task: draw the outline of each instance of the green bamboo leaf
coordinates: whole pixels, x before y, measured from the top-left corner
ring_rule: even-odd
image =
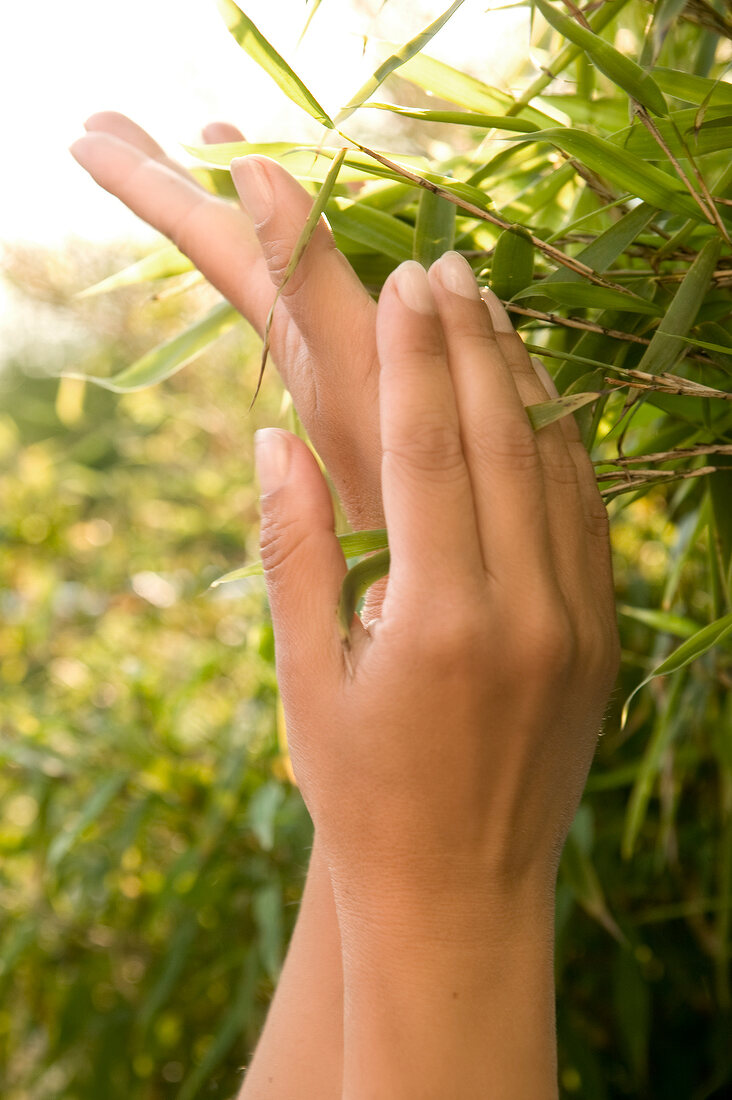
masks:
[[[706,101],[711,105],[718,104],[726,104],[732,106],[732,84],[722,80],[715,80],[691,74],[680,70],[661,67],[654,69],[654,78],[662,90],[668,95],[693,104],[699,105]]]
[[[277,161],[299,180],[322,183],[326,178],[334,158],[343,150],[319,145],[311,147],[284,142],[258,144],[237,142],[198,146],[183,145],[184,150],[203,164],[215,168],[229,168],[233,159],[252,154],[265,155]],[[339,176],[341,183],[372,181],[375,176],[400,181],[401,178],[359,151],[349,150]],[[426,171],[430,163],[425,157],[399,154],[399,160],[416,171]]]
[[[641,203],[622,216],[618,221],[577,254],[577,259],[598,272],[605,272],[625,250],[648,226],[656,215],[656,210],[645,203]],[[554,270],[543,282],[578,282],[582,280],[582,275],[565,268]],[[570,231],[573,226],[567,226],[564,231]]]
[[[65,827],[55,836],[48,849],[47,866],[53,870],[67,854],[86,828],[95,822],[129,779],[128,773],[115,773],[107,778],[100,786],[96,787],[72,824]]]
[[[536,5],[547,20],[559,33],[579,47],[588,55],[599,70],[618,86],[653,113],[663,116],[668,115],[668,108],[662,92],[653,79],[634,61],[620,53],[610,44],[569,16],[556,9],[546,0],[535,0]]]
[[[679,338],[685,337],[695,321],[700,307],[708,291],[720,252],[722,241],[716,236],[704,246],[688,271],[642,357],[637,368],[653,374],[670,370],[683,354],[685,341]]]
[[[368,99],[391,73],[400,68],[423,49],[461,6],[464,0],[455,0],[451,6],[421,32],[392,53],[379,67],[339,113],[335,123],[339,125]]]
[[[314,200],[307,218],[294,247],[282,279],[276,291],[266,322],[261,357],[260,370],[251,404],[255,402],[260,390],[269,351],[271,330],[275,311],[281,295],[294,274],[323,214],[336,182],[346,155],[346,149],[342,148],[333,160],[329,171]]]
[[[101,377],[75,372],[65,372],[60,376],[85,380],[116,393],[126,393],[146,388],[166,379],[181,369],[219,337],[242,320],[241,315],[227,303],[219,303],[202,319],[177,336],[148,352],[141,358],[112,377]]]
[[[492,257],[490,277],[491,290],[502,300],[508,300],[518,295],[532,283],[534,264],[534,247],[526,232],[519,228],[502,231],[497,240]]]
[[[698,206],[682,186],[669,174],[637,157],[611,142],[590,133],[570,128],[558,128],[536,132],[530,136],[532,140],[546,140],[577,159],[584,165],[618,186],[660,210],[707,222]],[[506,140],[527,140],[523,138]]]
[[[168,245],[78,293],[75,297],[84,298],[111,291],[121,287],[158,279],[169,278],[193,270],[194,264],[173,245]]]
[[[668,121],[661,120],[655,124],[670,152],[678,159],[688,159],[690,153],[694,157],[729,149],[732,145],[732,117],[728,105],[709,109],[702,125],[697,125],[695,108],[673,113]],[[665,160],[667,154],[645,127],[637,122],[613,135],[611,140],[638,157],[651,160]]]
[[[566,840],[561,859],[560,872],[562,879],[569,888],[576,902],[617,940],[622,943],[623,936],[608,907],[600,881],[590,855],[589,846],[582,834],[584,807],[580,807]]]
[[[639,622],[661,633],[668,633],[683,638],[689,638],[699,631],[699,624],[689,618],[671,613],[666,611],[649,608],[634,607],[627,605],[618,605],[618,612],[625,617]]]
[[[327,217],[333,231],[361,244],[378,253],[384,254],[400,262],[411,258],[413,250],[414,230],[405,222],[388,213],[374,208],[364,201],[335,198],[329,205],[326,212]]]
[[[541,280],[513,294],[512,300],[516,300],[537,297],[547,297],[563,305],[575,308],[591,308],[610,309],[653,316],[664,316],[664,311],[657,304],[629,293],[625,294],[619,291],[579,282]]]
[[[628,697],[623,708],[621,722],[622,726],[626,724],[630,704],[635,695],[655,677],[668,675],[681,669],[707,652],[732,632],[732,612],[716,620],[699,631],[683,643],[667,658],[652,671],[633,691]]]
[[[421,190],[413,239],[413,258],[427,269],[447,251],[453,248],[455,236],[455,226],[457,209],[455,205],[427,190]]]
[[[593,130],[600,129],[612,133],[627,127],[628,123],[628,103],[624,97],[583,98],[576,94],[569,95],[542,95],[542,103],[568,116],[573,124],[583,126],[591,126]]]
[[[503,113],[516,108],[516,101],[509,95],[479,80],[425,54],[418,54],[403,66],[399,75],[432,95],[457,104],[466,109],[488,114]],[[556,124],[557,120],[535,108],[526,106],[522,111],[522,116],[540,127]]]
[[[463,125],[485,129],[500,129],[513,132],[531,133],[541,128],[538,124],[525,119],[511,118],[502,115],[463,111],[428,110],[382,103],[369,102],[362,105],[362,109],[374,109],[383,110],[422,121]]]
[[[527,406],[525,411],[534,430],[537,431],[573,413],[583,407],[597,400],[602,394],[595,392],[589,392],[564,395],[546,402]]]
[[[388,574],[390,565],[390,552],[388,548],[378,552],[354,565],[347,573],[343,581],[337,616],[340,634],[345,646],[349,644],[351,624],[359,602],[361,598],[372,584]]]
[[[650,737],[647,742],[630,794],[621,844],[622,855],[626,860],[632,856],[637,838],[644,822],[653,787],[660,769],[663,754],[679,731],[689,711],[682,703],[682,696],[685,686],[685,675],[674,682],[665,703],[656,715]]]
[[[385,529],[375,529],[349,533],[338,537],[344,557],[348,559],[384,549],[388,546],[387,533]],[[222,584],[251,577],[264,575],[263,563],[259,560],[251,564],[226,573],[212,582],[210,587],[215,588]]]
[[[334,129],[334,123],[302,81],[251,21],[232,0],[217,0],[218,7],[228,29],[237,42],[268,74],[291,100],[328,129]]]
[[[660,52],[667,33],[670,27],[685,8],[687,0],[657,0],[654,6],[651,22],[645,37],[641,58],[641,67],[648,68],[653,66]]]

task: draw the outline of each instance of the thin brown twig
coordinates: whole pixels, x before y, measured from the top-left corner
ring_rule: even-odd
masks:
[[[668,451],[651,453],[633,456],[620,456],[616,458],[596,460],[593,464],[597,466],[611,465],[628,466],[640,463],[664,462],[704,455],[715,454],[732,455],[732,445],[723,444],[719,445],[701,445],[696,447],[673,449]]]
[[[646,476],[628,480],[624,485],[612,485],[600,490],[603,499],[610,499],[623,493],[633,491],[655,483],[665,483],[677,480],[684,480],[708,475],[716,472],[721,468],[714,466],[708,466],[691,470],[681,471],[677,470],[661,471],[642,471]],[[623,473],[631,474],[631,471],[623,471]],[[635,471],[632,473],[641,473],[641,471]]]
[[[654,375],[643,371],[627,368],[609,367],[630,380],[606,378],[607,384],[616,388],[629,385],[640,390],[655,390],[681,396],[690,396],[702,398],[711,398],[732,401],[732,392],[719,390],[667,372],[663,372]]]

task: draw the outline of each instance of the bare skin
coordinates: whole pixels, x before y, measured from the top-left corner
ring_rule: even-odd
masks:
[[[297,439],[287,442],[289,478],[263,500],[264,542],[278,643],[279,672],[298,777],[316,826],[316,839],[298,924],[268,1019],[239,1100],[432,1095],[417,1089],[418,1076],[401,1082],[389,1024],[395,1012],[410,1024],[398,1047],[418,1052],[436,1008],[441,1013],[447,976],[465,980],[455,999],[462,1007],[442,1037],[462,1035],[482,1049],[486,1037],[464,1027],[477,1010],[494,1019],[496,1044],[533,1068],[545,1091],[493,1091],[502,1067],[495,1062],[490,1095],[554,1095],[550,901],[558,853],[581,790],[613,672],[615,638],[606,521],[587,459],[571,418],[544,430],[530,447],[524,417],[513,439],[521,405],[548,399],[550,382],[534,368],[498,304],[446,290],[433,268],[429,311],[408,310],[390,279],[377,309],[321,224],[295,279],[278,305],[272,336],[273,355],[308,432],[325,462],[354,528],[383,526],[381,434],[403,431],[400,447],[390,446],[383,470],[390,534],[397,557],[382,617],[369,634],[356,624],[354,681],[342,682],[341,652],[321,630],[323,608],[331,608],[343,567],[320,474]],[[280,167],[264,158],[247,158],[231,167],[243,207],[211,197],[146,134],[122,115],[95,114],[72,152],[99,183],[175,242],[261,333],[277,284],[310,206],[310,197]],[[533,702],[568,698],[568,681],[577,687],[574,710],[559,713],[540,737],[522,710],[519,740],[510,728],[511,710],[490,721],[517,750],[502,753],[495,734],[483,747],[474,738],[496,700],[483,693],[468,716],[463,672],[484,674],[492,639],[458,614],[451,653],[417,650],[434,683],[447,676],[453,707],[447,728],[455,728],[455,705],[470,734],[466,761],[438,797],[452,796],[427,821],[413,811],[424,799],[431,779],[414,744],[416,703],[428,704],[416,683],[401,712],[382,708],[391,664],[433,635],[435,620],[466,604],[433,537],[453,523],[470,533],[474,568],[486,551],[487,526],[505,571],[493,592],[505,591],[504,604],[477,595],[477,568],[460,574],[504,640],[517,616],[506,601],[519,599],[536,630],[506,651],[496,699],[520,678],[525,706],[526,667],[539,669]],[[339,781],[351,783],[357,765],[371,765],[374,746],[366,734],[347,743],[357,756],[339,759],[340,781],[325,751],[334,698],[340,707],[349,691],[349,708],[339,718],[377,732],[379,748],[404,741],[402,756],[384,757],[385,774],[371,776],[349,815],[334,806]],[[480,394],[475,367],[476,349],[495,358],[510,411],[498,432],[506,453],[482,445],[470,409]],[[319,702],[302,694],[308,666],[289,666],[293,630],[333,657],[325,677],[318,662]],[[367,861],[353,845],[377,791],[387,798],[389,830],[377,832]],[[420,429],[450,455],[451,471],[415,464],[404,441]],[[406,398],[405,379],[424,378],[427,363],[453,419],[438,424],[414,386]],[[522,531],[481,520],[509,498],[526,497]],[[483,819],[473,768],[503,776],[490,819]],[[445,880],[451,884],[450,912],[474,913],[453,944],[444,946]],[[440,945],[436,969],[424,968],[406,946],[419,938]],[[431,853],[417,877],[405,854],[425,827]],[[462,369],[448,305],[474,343]],[[430,548],[424,574],[412,577],[407,567],[418,537]],[[442,597],[418,624],[404,615],[410,606],[425,611],[424,585]],[[210,142],[242,140],[238,130],[217,122],[204,133]],[[408,500],[430,474],[420,530]],[[549,826],[538,841],[520,807],[525,799]],[[484,888],[475,895],[466,872],[476,861],[486,869]],[[478,945],[476,915],[492,915],[493,933]],[[506,1022],[515,1013],[527,1021],[516,1047]],[[451,513],[450,494],[462,478],[464,511]],[[291,579],[303,567],[317,579],[309,593]],[[479,484],[490,495],[469,507],[465,486]],[[402,422],[411,403],[428,418],[422,426]],[[449,1051],[435,1045],[431,1083]],[[311,622],[303,614],[315,591],[321,603]],[[458,1089],[454,1072],[444,1096],[479,1095]],[[389,920],[383,920],[383,881],[389,882]],[[371,603],[370,618],[380,616],[379,597]],[[349,862],[363,873],[349,878]],[[560,755],[571,744],[571,762]],[[384,985],[384,974],[402,976]]]

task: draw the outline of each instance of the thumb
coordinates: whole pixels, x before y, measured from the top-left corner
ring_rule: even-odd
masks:
[[[288,678],[303,672],[321,677],[331,664],[333,673],[343,668],[336,614],[346,565],[334,529],[333,509],[328,487],[313,455],[302,441],[290,433],[269,427],[255,434],[256,462],[261,491],[261,551],[273,621],[280,685],[286,690]]]

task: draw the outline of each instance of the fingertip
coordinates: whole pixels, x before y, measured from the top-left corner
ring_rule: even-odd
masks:
[[[246,140],[244,136],[238,128],[229,123],[221,121],[214,121],[205,125],[202,131],[202,136],[205,143],[208,144],[231,143],[242,142]]]

